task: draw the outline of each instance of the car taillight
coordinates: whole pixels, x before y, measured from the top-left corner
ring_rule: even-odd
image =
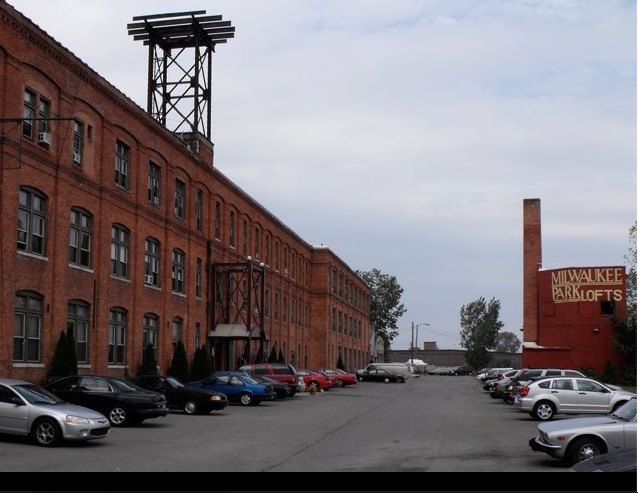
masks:
[[[529,392],[529,387],[525,386],[523,386],[520,391],[520,395],[523,397],[527,396]]]

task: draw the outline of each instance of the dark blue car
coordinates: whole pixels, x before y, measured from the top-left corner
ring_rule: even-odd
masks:
[[[230,403],[237,403],[243,406],[258,405],[263,401],[275,400],[276,396],[276,392],[271,385],[259,383],[250,376],[243,372],[229,371],[217,372],[212,375],[201,380],[185,383],[187,387],[198,388],[225,393]]]

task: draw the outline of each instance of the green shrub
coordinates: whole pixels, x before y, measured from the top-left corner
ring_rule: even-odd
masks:
[[[178,340],[169,369],[168,370],[167,374],[175,377],[184,383],[189,380],[189,372],[188,361],[184,345],[181,340]]]

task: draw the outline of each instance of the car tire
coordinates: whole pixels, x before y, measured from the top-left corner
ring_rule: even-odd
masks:
[[[109,411],[107,416],[112,426],[117,427],[122,427],[127,425],[131,420],[129,415],[129,411],[125,407],[120,405],[117,405],[112,407]]]
[[[308,385],[309,387],[313,387],[317,392],[320,391],[320,385],[319,383],[315,381],[311,381]]]
[[[398,383],[405,383],[405,379],[402,377],[398,377],[397,380]]]
[[[547,401],[540,401],[534,405],[532,412],[530,414],[535,420],[540,421],[547,421],[551,420],[554,416],[556,411],[554,406],[551,402]]]
[[[192,415],[200,413],[199,412],[199,410],[197,402],[192,400],[187,400],[184,404],[183,409],[184,413],[188,415]]]
[[[338,387],[341,388],[345,387],[345,383],[342,379],[338,379]]]
[[[384,383],[390,383],[390,379],[389,377],[385,377],[384,379]]]
[[[35,422],[32,428],[32,437],[37,444],[44,447],[52,447],[58,445],[62,438],[62,432],[57,422],[50,418],[42,418]]]
[[[590,458],[598,456],[606,452],[606,450],[602,444],[596,438],[588,437],[584,437],[582,438],[578,438],[572,441],[565,455],[565,461],[567,466],[571,466],[577,463]]]
[[[244,393],[240,394],[239,399],[238,401],[240,405],[245,406],[249,406],[253,404],[253,399],[252,395],[248,392],[242,392]]]
[[[357,377],[357,379],[359,382],[363,382],[364,378],[363,380],[363,377],[359,377],[361,376]]]

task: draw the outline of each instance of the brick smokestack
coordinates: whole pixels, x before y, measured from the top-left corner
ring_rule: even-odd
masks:
[[[538,279],[537,272],[542,266],[541,218],[540,199],[524,199],[523,218],[523,342],[538,342]]]

